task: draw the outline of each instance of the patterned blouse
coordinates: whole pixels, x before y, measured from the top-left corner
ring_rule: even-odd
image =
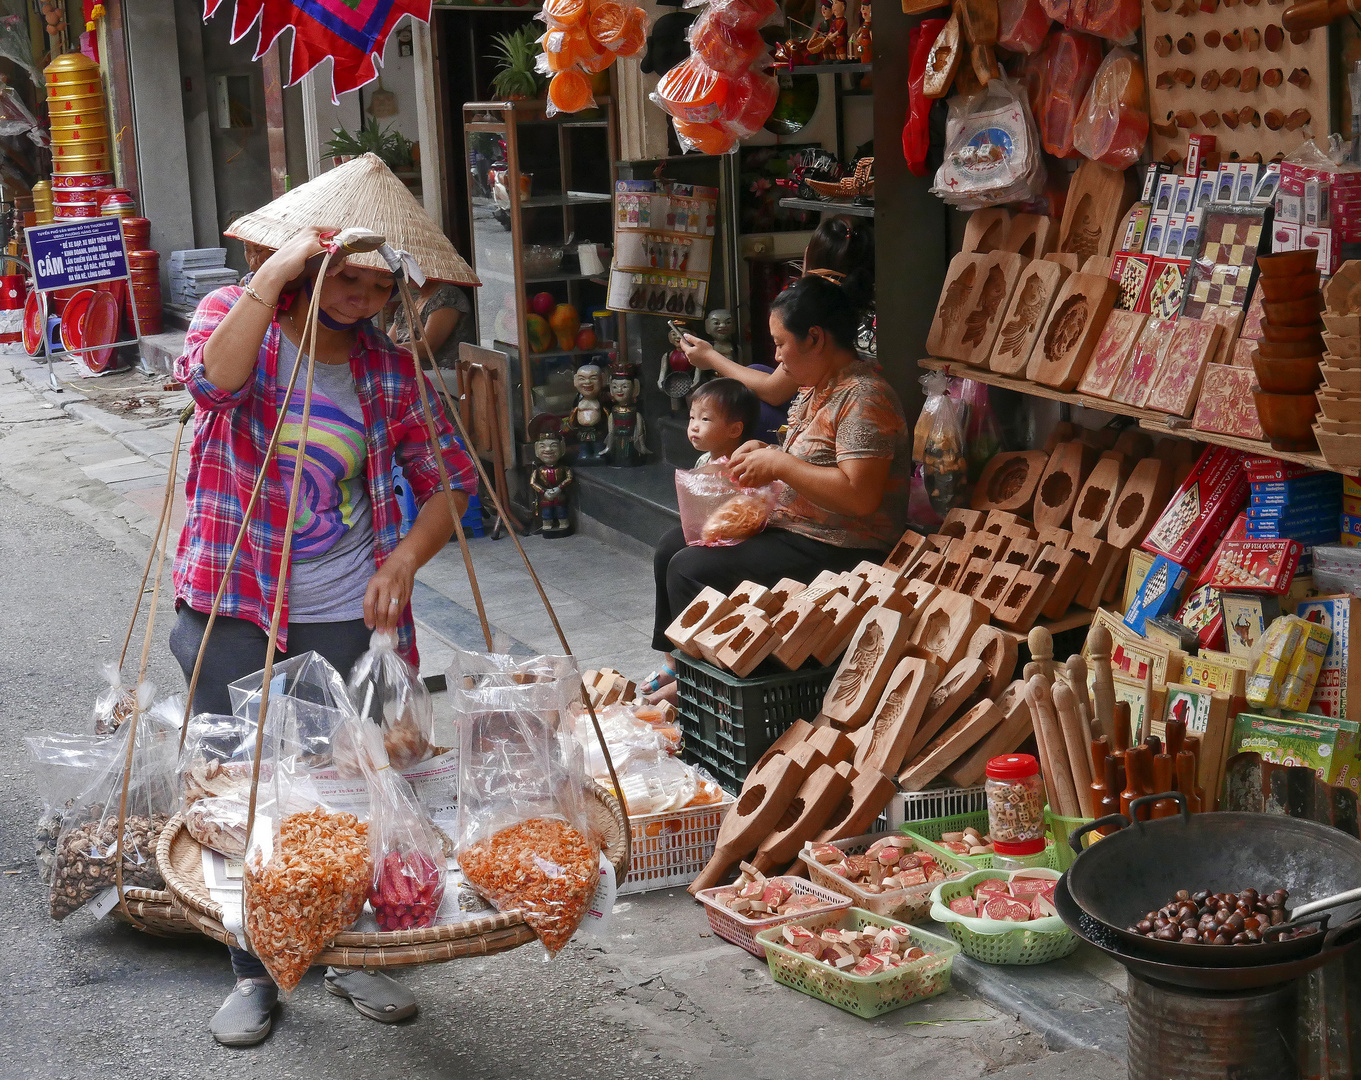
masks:
[[[470,301],[462,290],[452,285],[441,285],[430,297],[423,301],[416,297],[421,320],[424,324],[435,311],[445,308],[452,308],[460,313],[460,318],[452,333],[435,353],[436,363],[443,368],[456,367],[461,342],[475,343],[474,324]],[[392,341],[409,347],[411,339],[404,306],[399,305],[391,326],[390,335]]]
[[[782,449],[814,465],[835,467],[841,461],[862,458],[888,458],[892,462],[883,500],[877,511],[861,517],[832,513],[786,486],[770,525],[839,547],[889,550],[902,533],[910,474],[906,421],[897,395],[870,362],[853,362],[823,389],[802,387],[791,404]]]

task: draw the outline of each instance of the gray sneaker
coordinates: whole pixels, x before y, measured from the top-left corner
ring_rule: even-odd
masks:
[[[239,982],[211,1020],[209,1030],[218,1043],[232,1047],[244,1047],[256,1045],[268,1037],[272,1024],[272,1011],[278,1000],[277,987],[271,983],[265,984],[246,979]]]

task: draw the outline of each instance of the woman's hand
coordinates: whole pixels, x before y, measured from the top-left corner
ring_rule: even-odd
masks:
[[[718,361],[725,359],[714,347],[711,343],[687,333],[680,333],[680,348],[692,366],[702,370],[715,370]]]
[[[783,478],[784,468],[790,457],[785,452],[757,440],[751,440],[739,447],[731,456],[729,462],[729,471],[736,482],[745,487],[759,487]]]
[[[326,251],[325,240],[334,235],[336,230],[309,226],[300,230],[265,260],[252,279],[252,284],[269,300],[274,300],[287,285],[305,272],[308,261]],[[335,275],[344,265],[344,258],[333,259],[328,274]]]
[[[396,629],[402,613],[410,600],[414,583],[415,567],[395,551],[369,581],[364,601],[364,622],[370,629],[392,631]]]

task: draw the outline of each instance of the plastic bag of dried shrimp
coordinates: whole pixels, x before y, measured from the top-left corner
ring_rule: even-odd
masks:
[[[282,992],[290,993],[329,942],[356,921],[364,905],[371,876],[366,826],[353,815],[324,806],[309,775],[309,763],[316,755],[294,753],[299,745],[317,745],[307,734],[311,717],[303,719],[305,703],[286,696],[277,700],[279,738],[267,738],[260,771],[269,775],[258,787],[255,819],[245,857],[243,875],[243,913],[246,947],[259,959]],[[271,735],[277,709],[272,699],[267,735]]]
[[[451,670],[450,693],[460,737],[459,865],[470,884],[501,911],[519,910],[552,957],[568,942],[585,917],[600,880],[600,842],[589,822],[587,783],[580,747],[570,729],[569,707],[580,696],[580,677],[570,659],[541,657],[512,674],[509,664],[485,664],[459,656]]]
[[[57,921],[100,898],[95,910],[102,915],[109,909],[110,892],[117,885],[117,864],[121,857],[123,888],[163,889],[164,883],[156,864],[155,845],[176,804],[175,771],[178,747],[178,726],[170,718],[173,709],[144,712],[134,728],[126,723],[110,742],[110,754],[87,788],[75,800],[64,818],[58,840],[50,896],[50,914]],[[118,826],[126,770],[128,778],[124,823],[121,835]],[[151,688],[143,683],[144,697]]]
[[[360,714],[381,727],[384,746],[392,766],[400,771],[409,768],[432,756],[433,706],[428,691],[416,672],[396,651],[396,635],[386,631],[375,631],[371,638],[370,647],[356,662],[350,673],[347,687],[351,700]]]

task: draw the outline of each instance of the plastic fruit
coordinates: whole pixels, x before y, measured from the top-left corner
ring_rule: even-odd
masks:
[[[591,104],[592,98],[589,82],[579,70],[570,69],[554,74],[549,86],[548,101],[559,113],[576,113]]]
[[[556,306],[549,319],[549,324],[556,337],[558,349],[571,350],[574,346],[581,323],[578,313],[574,306],[564,303]]]
[[[728,80],[691,56],[668,71],[657,84],[656,93],[660,106],[676,119],[693,123],[706,123],[718,118],[728,91]]]
[[[575,338],[575,349],[581,351],[587,351],[595,348],[597,341],[596,334],[594,328],[590,325],[581,327],[578,331]]]
[[[533,296],[529,305],[531,312],[546,318],[550,316],[557,304],[557,300],[551,292],[541,291]]]
[[[712,18],[706,14],[695,23],[690,36],[691,53],[715,71],[732,74],[745,70],[764,49],[764,42],[759,33],[754,30],[734,28]]]
[[[760,130],[772,114],[780,93],[779,82],[775,77],[755,71],[749,71],[731,80],[720,116],[721,123],[739,138],[746,138]]]
[[[675,129],[684,149],[711,155],[720,155],[729,151],[735,144],[737,140],[735,135],[716,122],[690,122],[677,119],[673,121]]]
[[[529,348],[531,352],[539,353],[547,351],[553,347],[554,337],[548,321],[541,316],[536,314],[526,316],[526,327]]]
[[[550,19],[553,24],[568,26],[579,24],[585,20],[587,13],[587,5],[586,0],[546,0],[543,9],[545,15]]]

